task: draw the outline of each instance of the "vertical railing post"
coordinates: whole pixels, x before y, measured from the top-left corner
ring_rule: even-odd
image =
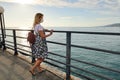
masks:
[[[0,13],[0,18],[1,28],[2,36],[2,40],[1,44],[3,45],[3,50],[6,50],[5,41],[5,34],[4,29],[5,31],[4,27],[5,28],[3,20],[4,16],[3,18],[3,14]]]
[[[17,48],[16,36],[16,32],[17,31],[13,30],[13,35],[14,47],[14,55],[18,55]]]
[[[67,32],[66,35],[66,44],[67,42],[66,49],[66,80],[70,80],[71,68],[70,70],[71,58],[71,32]]]

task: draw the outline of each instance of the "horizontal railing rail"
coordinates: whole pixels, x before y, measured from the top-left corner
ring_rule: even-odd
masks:
[[[71,34],[83,34],[98,35],[104,35],[109,36],[107,35],[112,36],[110,35],[115,36],[120,36],[120,33],[104,32],[92,32],[76,31],[53,31],[56,33],[65,33],[66,35],[66,43],[64,43],[52,41],[47,40],[47,43],[60,45],[65,46],[66,46],[66,56],[61,55],[56,53],[50,52],[48,53],[51,55],[57,56],[62,58],[66,59],[66,63],[64,62],[62,62],[58,60],[48,57],[47,60],[43,61],[49,64],[57,67],[64,70],[65,72],[66,70],[66,80],[70,80],[70,74],[73,73],[81,77],[85,78],[89,80],[95,80],[95,78],[85,75],[84,75],[80,73],[74,72],[76,71],[71,70],[71,68],[87,73],[100,78],[108,80],[113,80],[115,79],[111,78],[110,77],[99,73],[93,72],[80,68],[77,66],[71,65],[71,60],[74,61],[78,62],[76,63],[81,63],[93,66],[93,67],[97,67],[102,69],[115,72],[119,74],[120,74],[120,70],[115,69],[106,67],[92,63],[81,60],[76,60],[78,59],[71,58],[71,47],[79,48],[83,49],[96,51],[101,52],[109,53],[111,54],[120,55],[120,52],[114,51],[103,49],[91,47],[86,46],[78,45],[71,44]],[[31,48],[27,45],[21,44],[22,43],[17,43],[17,38],[23,39],[27,39],[27,37],[17,36],[16,34],[17,30],[18,32],[21,31],[29,31],[31,30],[17,29],[6,29],[6,31],[11,31],[14,33],[12,34],[6,34],[6,37],[12,37],[13,39],[13,41],[5,40],[6,43],[6,47],[15,51],[14,54],[17,55],[18,53],[18,52],[26,56],[31,56],[32,58],[32,55],[26,53],[31,53],[31,51],[29,50],[22,49],[18,46],[26,47],[27,48]],[[55,62],[64,66],[66,66],[66,68],[62,67],[61,66],[50,62],[51,61]],[[11,45],[12,44],[14,45]]]
[[[104,67],[105,66],[99,66],[101,65],[94,64],[80,60],[79,60],[72,58],[71,59],[71,60],[82,63],[87,64],[101,68],[108,70],[114,71],[120,73],[120,70],[113,69]],[[61,56],[63,55],[56,54],[52,52],[49,52],[49,54],[55,55],[61,57],[66,58],[66,56]]]

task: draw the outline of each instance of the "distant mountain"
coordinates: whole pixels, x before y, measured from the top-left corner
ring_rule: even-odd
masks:
[[[120,27],[120,23],[113,23],[115,24],[104,25],[104,27]]]

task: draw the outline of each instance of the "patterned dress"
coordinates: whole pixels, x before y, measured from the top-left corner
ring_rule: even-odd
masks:
[[[35,27],[38,27],[37,29],[37,33],[35,29],[36,36],[36,40],[34,44],[33,43],[31,49],[32,47],[32,51],[33,57],[38,58],[46,58],[48,55],[48,50],[46,41],[45,37],[44,39],[40,37],[39,33],[38,32],[40,26],[41,29],[41,25],[39,25]],[[44,29],[42,30],[44,31]],[[46,32],[44,32],[44,33],[45,33]]]

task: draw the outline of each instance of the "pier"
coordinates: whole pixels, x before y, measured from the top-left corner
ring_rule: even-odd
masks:
[[[49,55],[54,57],[48,57],[44,62],[47,66],[48,67],[43,66],[44,69],[45,67],[45,71],[41,73],[37,73],[37,75],[36,76],[32,76],[29,71],[29,68],[32,66],[31,61],[33,60],[31,51],[29,46],[19,42],[19,40],[23,40],[23,41],[27,40],[27,36],[22,36],[16,35],[20,32],[22,33],[27,32],[27,33],[31,30],[21,29],[7,29],[5,28],[4,17],[3,13],[0,13],[0,25],[1,29],[0,36],[0,80],[120,80],[119,76],[117,75],[120,75],[120,69],[118,68],[107,67],[103,65],[96,64],[92,62],[81,60],[74,58],[70,55],[72,55],[72,48],[82,49],[100,52],[102,52],[103,55],[107,54],[118,55],[116,56],[120,57],[120,52],[118,51],[113,51],[112,49],[108,49],[93,47],[86,46],[82,45],[72,44],[72,34],[79,34],[98,35],[96,36],[100,35],[116,37],[120,37],[120,33],[108,32],[94,32],[76,31],[58,31],[54,30],[54,33],[60,34],[64,34],[65,36],[65,42],[60,42],[47,40],[47,43],[50,44],[55,44],[57,49],[57,46],[61,46],[64,47],[65,51],[64,55],[49,51]],[[82,64],[85,65],[89,68],[80,67],[78,66]],[[58,60],[56,57],[59,57],[63,59],[65,61]],[[96,68],[96,71],[88,70],[88,69],[92,69],[90,68]],[[74,66],[72,62],[78,63]],[[79,57],[82,54],[78,54]],[[104,71],[106,71],[106,73],[102,73]],[[117,65],[119,66],[120,64],[118,63]],[[52,68],[48,68],[51,66],[52,66]],[[90,66],[92,66],[93,67],[88,67]],[[107,73],[110,73],[110,75],[108,74]]]
[[[63,79],[57,76],[51,72],[47,70],[44,71],[40,73],[36,73],[36,76],[32,76],[30,72],[29,71],[29,70],[32,65],[24,60],[11,54],[10,52],[6,51],[4,51],[0,50],[0,80],[63,80]]]

